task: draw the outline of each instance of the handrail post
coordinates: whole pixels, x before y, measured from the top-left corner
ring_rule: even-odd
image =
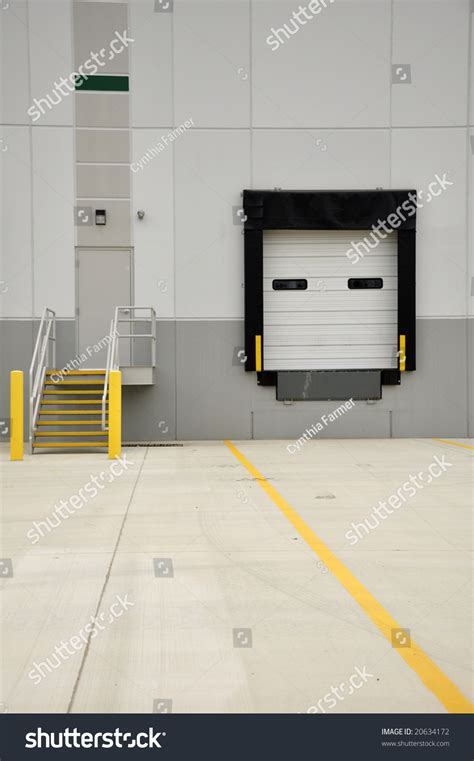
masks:
[[[36,418],[39,408],[43,381],[47,366],[56,365],[56,313],[47,307],[45,307],[41,317],[36,338],[32,359],[29,371],[29,386],[28,390],[29,402],[29,432],[30,452],[33,453],[33,441],[35,428]]]
[[[121,420],[122,416],[121,407],[121,398],[122,394],[121,383],[121,372],[118,370],[111,370],[109,378],[109,421],[108,444],[108,456],[110,460],[120,456],[121,452]]]
[[[109,341],[107,349],[107,357],[104,381],[104,387],[102,399],[102,430],[105,431],[108,427],[106,424],[106,412],[109,378],[109,374],[111,367],[111,359],[112,347],[114,343],[114,337],[115,333],[114,320],[112,320],[110,326]]]
[[[56,370],[56,343],[57,345],[56,336],[56,315],[54,311],[52,320],[53,326],[53,340],[52,361],[52,368]]]
[[[29,453],[33,454],[33,419],[33,411],[34,403],[32,394],[33,390],[32,370],[30,368],[29,379],[28,393],[29,407],[29,416],[28,420],[29,438]]]
[[[24,375],[22,371],[11,371],[10,376],[10,425],[11,429],[10,446],[10,459],[13,461],[23,460],[24,446],[24,397],[23,393],[24,383]]]

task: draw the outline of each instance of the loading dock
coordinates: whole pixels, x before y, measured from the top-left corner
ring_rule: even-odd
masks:
[[[278,373],[306,373],[304,384],[316,386],[315,395],[300,395],[295,398],[336,398],[317,390],[323,377],[319,373],[328,371],[346,373],[338,383],[343,389],[339,398],[350,398],[355,372],[378,372],[381,384],[399,384],[401,372],[415,369],[415,296],[416,206],[410,214],[404,213],[415,191],[272,191],[244,190],[246,370],[258,372],[258,382],[263,385],[278,385]],[[373,398],[373,376],[359,376],[356,380],[367,379],[367,390],[356,389],[363,398]],[[374,242],[371,249],[359,240],[371,237]],[[355,254],[364,245],[369,254]],[[374,238],[374,230],[382,230],[387,231]]]

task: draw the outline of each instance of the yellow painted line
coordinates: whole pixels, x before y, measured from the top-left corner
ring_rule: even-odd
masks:
[[[256,372],[261,372],[262,368],[262,354],[261,339],[261,335],[255,335],[255,366]]]
[[[406,367],[406,335],[400,335],[399,340],[399,371],[405,371]]]
[[[472,450],[474,450],[474,446],[469,445],[450,441],[438,438],[433,438],[434,441],[436,441],[447,444],[464,448]]]
[[[388,641],[392,644],[392,630],[402,628],[367,589],[333,553],[290,505],[265,478],[230,441],[225,441],[226,446],[254,478],[313,551],[317,555]],[[473,706],[457,687],[412,639],[410,647],[394,648],[399,655],[418,676],[424,684],[450,713],[472,713]]]

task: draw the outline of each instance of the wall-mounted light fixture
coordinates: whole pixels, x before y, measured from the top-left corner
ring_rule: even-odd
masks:
[[[96,209],[95,212],[95,224],[98,225],[106,225],[106,210],[104,209]]]

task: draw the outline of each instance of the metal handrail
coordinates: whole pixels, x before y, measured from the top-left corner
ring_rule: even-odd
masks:
[[[154,369],[156,365],[156,313],[155,309],[151,307],[129,306],[118,306],[115,310],[114,318],[111,322],[110,334],[111,340],[108,345],[107,360],[104,382],[104,389],[102,399],[102,430],[108,430],[108,421],[106,421],[107,401],[109,382],[109,378],[111,370],[118,370],[120,366],[119,355],[119,338],[126,338],[132,339],[137,338],[149,338],[151,342],[151,365]],[[151,332],[147,334],[123,333],[119,333],[118,327],[121,322],[135,323],[136,322],[151,322]],[[147,315],[136,316],[135,313],[139,311],[148,311]],[[133,343],[132,341],[131,362],[133,367]],[[121,317],[120,312],[128,312],[127,316]]]
[[[41,319],[36,340],[29,372],[29,434],[30,446],[31,448],[35,431],[37,427],[37,420],[41,398],[44,381],[47,369],[55,366],[56,360],[56,313],[52,310],[45,307]]]
[[[106,416],[107,400],[109,379],[110,371],[116,369],[118,360],[117,351],[117,332],[115,319],[112,319],[110,325],[110,335],[111,339],[108,345],[106,368],[104,382],[104,389],[102,399],[102,430],[108,430],[108,426],[106,423]]]

